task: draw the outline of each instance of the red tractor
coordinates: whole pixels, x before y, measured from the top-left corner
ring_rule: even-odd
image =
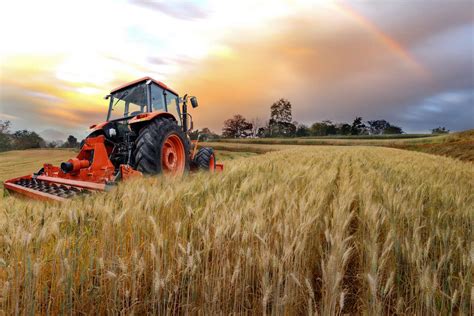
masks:
[[[190,170],[223,170],[223,165],[216,163],[215,155],[212,148],[204,147],[197,149],[197,143],[190,140],[188,133],[193,127],[192,117],[188,112],[188,101],[194,109],[198,106],[197,99],[186,95],[180,99],[177,93],[164,84],[149,77],[145,77],[116,88],[105,98],[109,100],[109,107],[106,121],[90,126],[92,132],[81,144],[81,149],[77,157],[62,163],[59,167],[47,163],[35,174],[7,180],[4,185],[6,189],[37,199],[63,200],[81,194],[86,194],[96,190],[105,190],[119,181],[136,176],[161,174],[179,176]]]

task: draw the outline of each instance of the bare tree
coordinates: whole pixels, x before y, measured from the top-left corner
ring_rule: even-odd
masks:
[[[257,137],[258,132],[261,127],[263,127],[262,121],[261,121],[259,117],[256,117],[250,120],[251,125],[252,123],[252,127],[251,131],[252,137]]]

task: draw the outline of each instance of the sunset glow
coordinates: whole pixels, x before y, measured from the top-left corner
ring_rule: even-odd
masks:
[[[211,0],[177,1],[119,0],[69,2],[56,0],[42,1],[5,1],[0,4],[0,23],[2,44],[0,48],[0,120],[11,120],[14,128],[29,128],[39,131],[54,129],[83,136],[88,125],[105,120],[107,103],[103,98],[113,87],[144,76],[150,76],[165,83],[182,94],[191,93],[199,98],[201,107],[193,113],[198,128],[207,127],[219,132],[225,119],[236,113],[252,118],[268,119],[269,105],[283,96],[292,102],[294,119],[307,124],[319,120],[350,120],[357,115],[372,119],[384,118],[403,126],[409,131],[425,131],[431,126],[442,124],[452,129],[470,128],[465,114],[473,114],[473,30],[472,1],[431,3],[426,1],[383,1],[376,3],[357,1],[261,0],[225,1]],[[438,97],[448,93],[456,94],[461,101],[446,103]],[[427,102],[439,110],[438,115],[426,109]]]

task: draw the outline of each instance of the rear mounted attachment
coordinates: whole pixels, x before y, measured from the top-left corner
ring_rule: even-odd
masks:
[[[54,166],[50,164],[44,164],[42,171],[37,174],[7,180],[4,185],[6,189],[25,195],[31,198],[43,200],[52,200],[61,201],[79,195],[87,194],[93,191],[103,191],[110,187],[114,182],[115,172],[115,167],[109,159],[109,155],[112,149],[105,146],[105,136],[100,136],[86,139],[85,143],[77,157],[61,163],[60,167]],[[125,168],[121,166],[120,171],[124,180],[133,176],[141,175],[141,173],[130,168]]]

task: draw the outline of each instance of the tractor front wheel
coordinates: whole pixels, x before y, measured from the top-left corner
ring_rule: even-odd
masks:
[[[133,153],[133,162],[136,169],[145,174],[157,174],[161,173],[168,175],[180,176],[189,169],[189,144],[181,128],[172,120],[165,118],[158,118],[140,130],[139,135],[135,143],[135,147]]]
[[[214,171],[216,163],[215,162],[215,154],[213,148],[207,147],[203,147],[199,149],[194,158],[193,163],[198,169],[208,171]]]

